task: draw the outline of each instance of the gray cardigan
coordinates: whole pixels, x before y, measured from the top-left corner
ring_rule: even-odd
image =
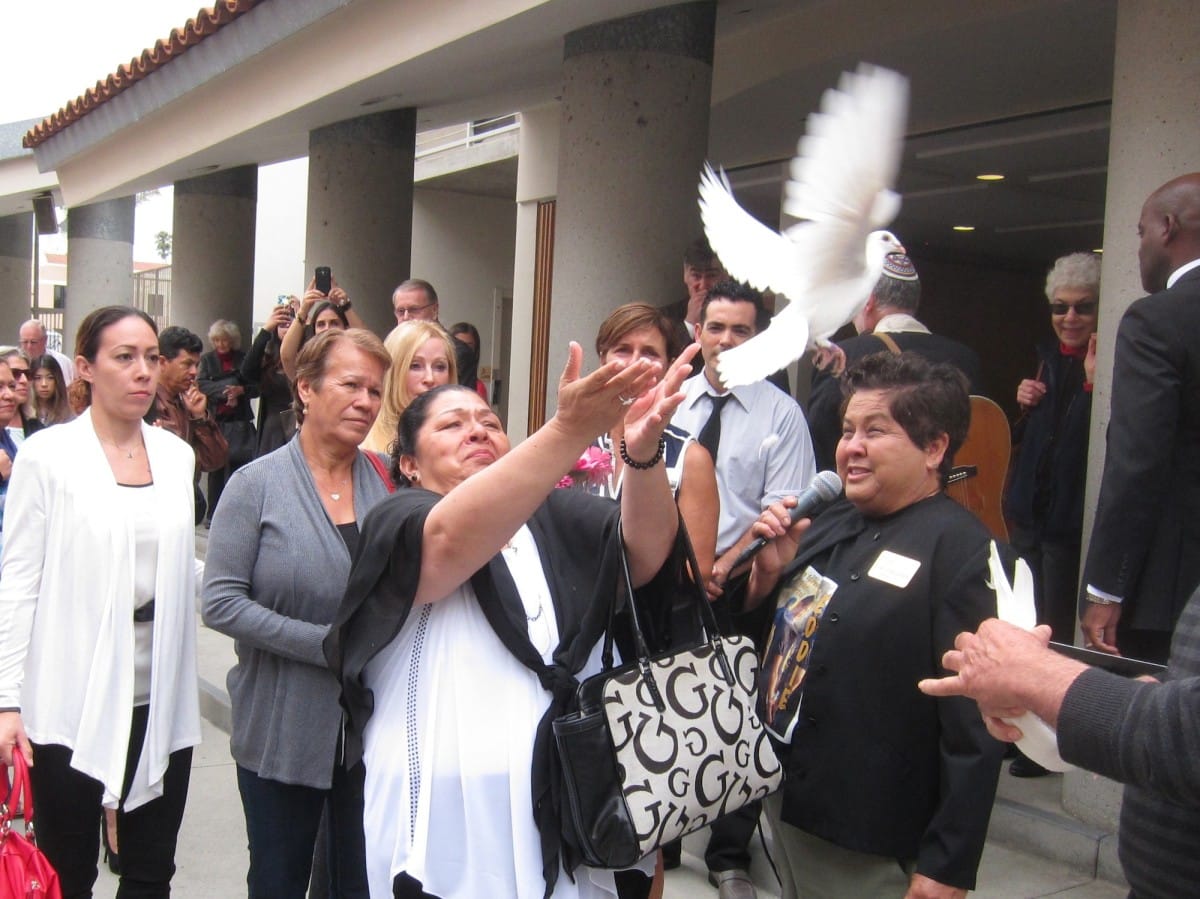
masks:
[[[281,448],[240,468],[230,479],[213,519],[209,538],[203,594],[203,621],[210,627],[234,638],[238,661],[226,677],[232,708],[231,752],[237,763],[264,778],[323,789],[330,787],[341,722],[338,684],[327,668],[321,645],[341,600],[350,570],[350,554],[323,506],[296,437]],[[359,527],[368,511],[389,494],[373,464],[360,452],[352,471],[355,511]]]

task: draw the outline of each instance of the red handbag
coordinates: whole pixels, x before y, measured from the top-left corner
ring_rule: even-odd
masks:
[[[62,899],[58,876],[36,844],[33,800],[27,764],[21,752],[14,747],[12,781],[7,798],[0,805],[0,899]],[[21,834],[11,828],[18,807],[24,808],[25,833]],[[0,763],[4,779],[8,780],[6,767]]]

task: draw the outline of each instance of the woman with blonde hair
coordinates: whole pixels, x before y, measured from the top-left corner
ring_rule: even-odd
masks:
[[[382,407],[373,427],[360,448],[366,451],[388,454],[396,435],[399,418],[415,397],[444,384],[457,382],[457,368],[453,341],[438,323],[422,321],[407,321],[393,328],[384,342],[393,364],[385,376]]]

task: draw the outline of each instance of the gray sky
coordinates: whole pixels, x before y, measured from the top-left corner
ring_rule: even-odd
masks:
[[[17,85],[0,93],[0,123],[48,116],[154,43],[196,15],[203,4],[202,0],[122,0],[118,3],[89,0],[37,0],[33,2],[5,3],[4,14],[11,39],[5,42],[6,66],[13,77],[9,84]]]

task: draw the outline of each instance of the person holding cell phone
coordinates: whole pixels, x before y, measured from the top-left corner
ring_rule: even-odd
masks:
[[[327,266],[319,266],[307,287],[295,319],[301,327],[289,329],[282,342],[280,354],[282,367],[290,380],[294,381],[296,376],[296,359],[301,348],[307,340],[331,327],[344,329],[351,328],[368,329],[353,307],[351,299],[339,285]]]
[[[259,392],[256,457],[264,455],[285,444],[295,432],[295,418],[291,411],[292,403],[291,383],[283,369],[280,354],[282,342],[295,320],[295,306],[299,306],[299,299],[281,294],[244,358],[241,368],[242,379],[247,383],[257,384]]]

